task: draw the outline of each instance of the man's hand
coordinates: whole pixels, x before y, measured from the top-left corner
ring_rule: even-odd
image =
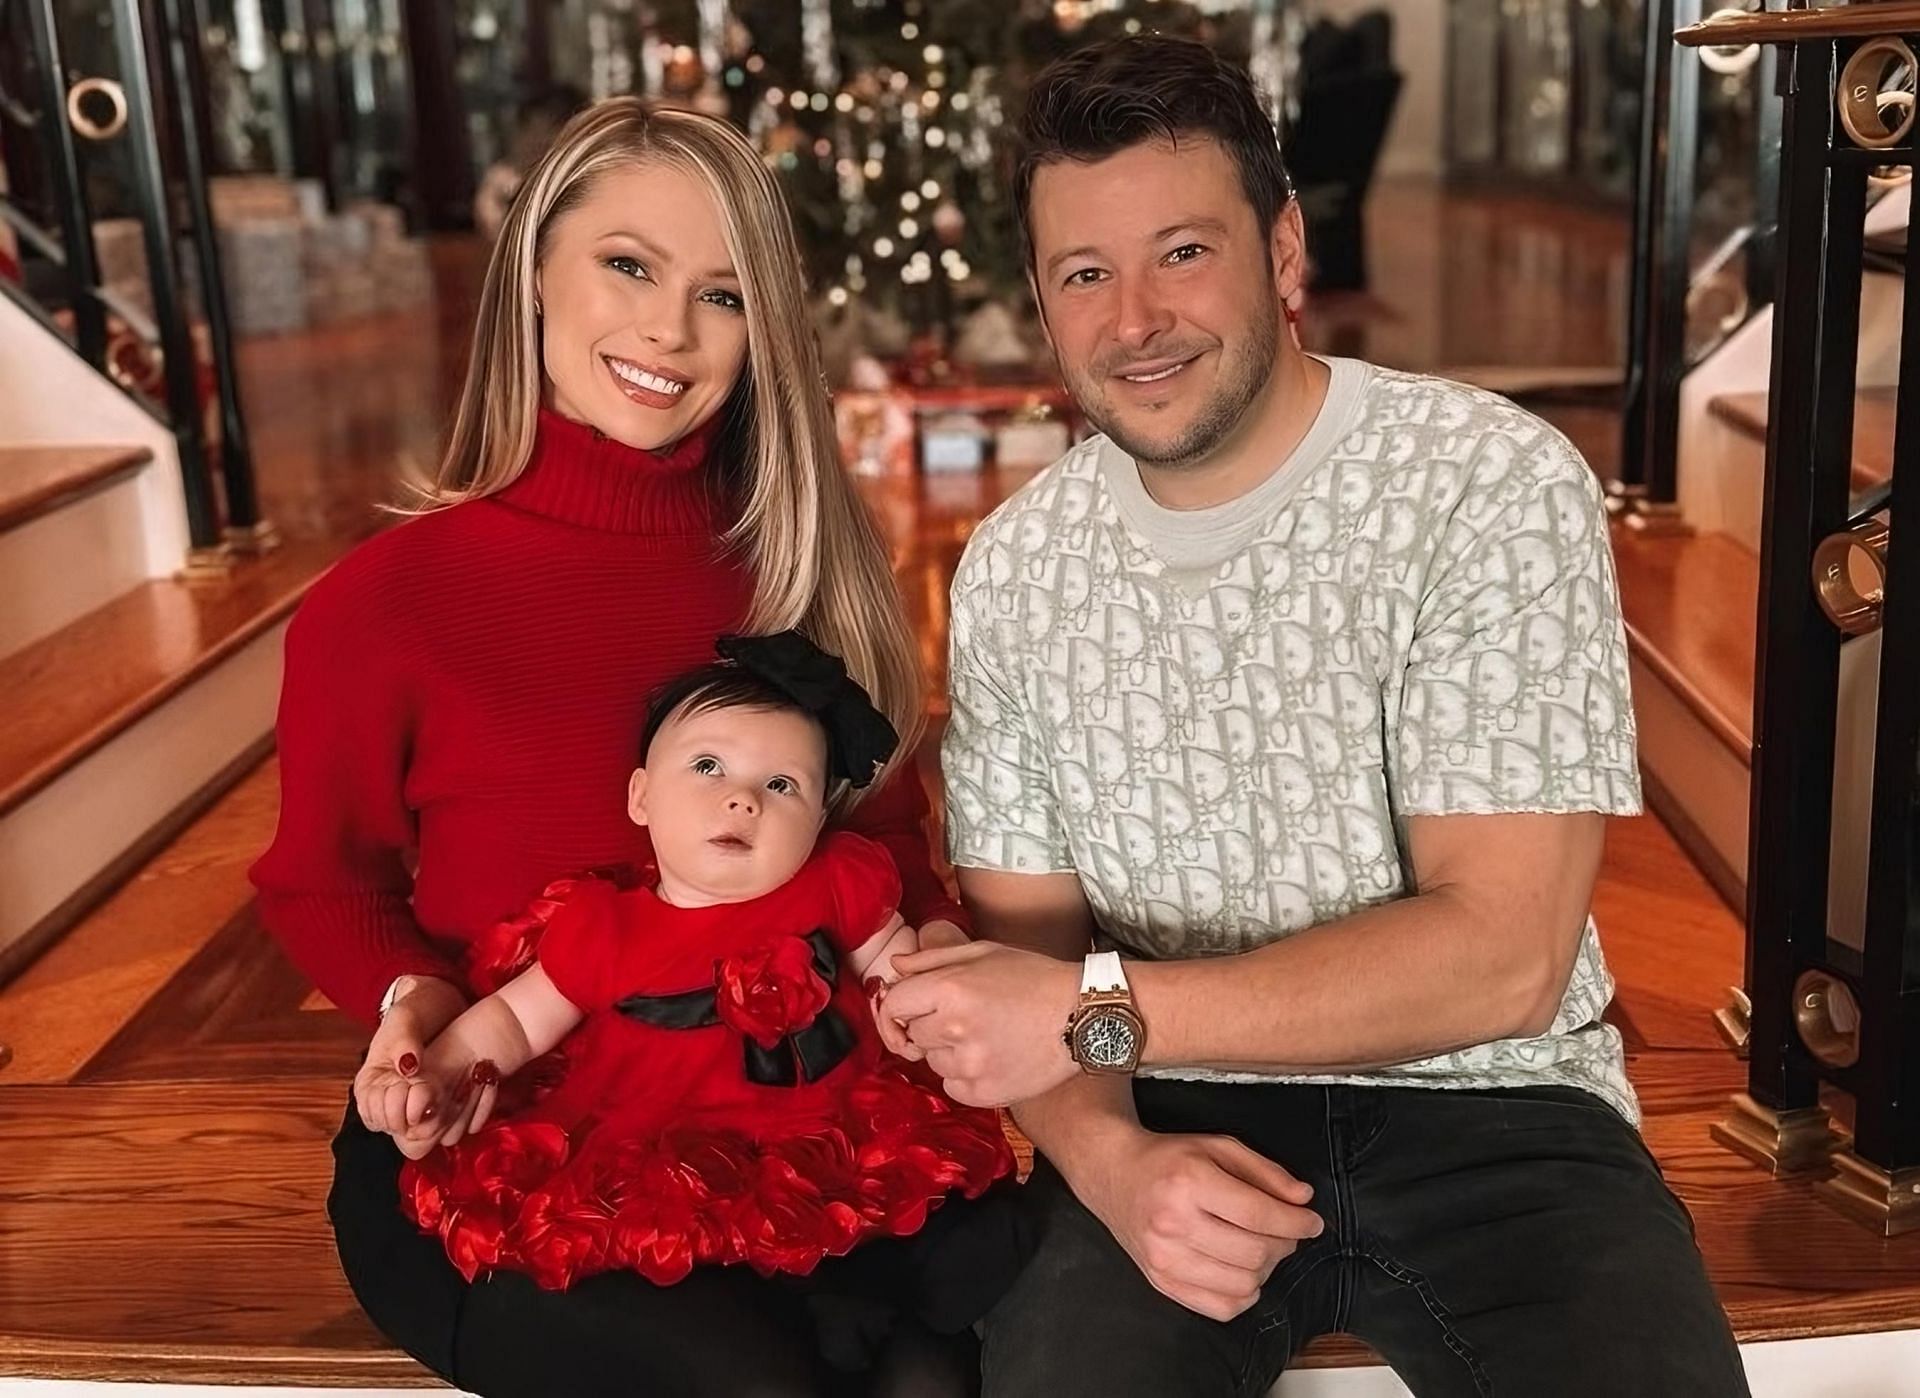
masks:
[[[354,1097],[362,1123],[372,1132],[404,1132],[407,1125],[406,1107],[411,1080],[418,1072],[421,1056],[426,1046],[467,1007],[465,994],[449,981],[431,977],[416,977],[411,987],[395,1002],[371,1038],[365,1062],[354,1078]]]
[[[1080,965],[994,943],[972,943],[954,948],[925,949],[894,963],[906,978],[885,992],[883,1014],[904,1027],[907,1038],[942,1078],[948,1095],[960,1103],[988,1107],[1006,1106],[1038,1096],[1071,1079],[1079,1070],[1063,1042],[1067,1022],[1079,1000]]]
[[[870,1010],[885,1047],[891,1052],[910,1061],[920,1061],[926,1056],[907,1036],[904,1026],[884,1011],[885,994],[897,979],[897,975],[869,976],[863,980],[868,993]],[[970,945],[971,940],[961,928],[948,920],[936,919],[923,924],[919,929],[904,929],[916,944],[917,951]],[[901,952],[893,960],[904,960],[909,953]],[[886,970],[893,973],[895,966],[890,964]]]
[[[1103,1222],[1155,1289],[1196,1313],[1224,1322],[1253,1306],[1271,1272],[1305,1240],[1318,1236],[1325,1226],[1320,1215],[1307,1207],[1313,1189],[1238,1141],[1228,1137],[1153,1133],[1134,1127],[1073,1155],[1081,1167],[1066,1177],[1076,1196]]]

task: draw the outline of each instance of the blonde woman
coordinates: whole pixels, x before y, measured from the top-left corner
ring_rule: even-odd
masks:
[[[758,154],[725,122],[615,99],[578,115],[528,177],[501,230],[482,293],[468,372],[445,458],[419,515],[359,548],[318,585],[292,624],[279,729],[283,800],[276,841],[253,870],[263,917],[295,963],[340,1007],[376,1027],[339,1137],[329,1208],[342,1265],[363,1307],[387,1335],[445,1378],[479,1393],[814,1393],[822,1380],[813,1308],[832,1305],[740,1269],[706,1269],[671,1289],[615,1274],[551,1293],[512,1273],[464,1285],[436,1239],[417,1234],[396,1204],[405,1093],[422,1048],[468,1004],[463,952],[474,937],[522,908],[560,871],[635,863],[647,853],[622,799],[649,693],[663,680],[711,658],[718,635],[799,629],[844,660],[907,742],[849,825],[888,847],[903,876],[902,914],[923,932],[962,917],[928,861],[924,794],[909,760],[923,715],[916,659],[881,540],[840,466],[788,214]]]

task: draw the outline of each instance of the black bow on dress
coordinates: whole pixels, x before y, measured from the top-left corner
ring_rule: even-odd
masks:
[[[807,1027],[787,1035],[768,1050],[749,1036],[743,1036],[744,1070],[749,1081],[766,1086],[789,1086],[817,1081],[846,1058],[855,1046],[854,1032],[831,1003]],[[629,996],[616,1002],[614,1008],[624,1016],[663,1028],[699,1028],[720,1024],[715,987],[670,994]],[[813,968],[830,988],[837,983],[838,959],[825,929],[819,929],[806,938],[813,955]]]

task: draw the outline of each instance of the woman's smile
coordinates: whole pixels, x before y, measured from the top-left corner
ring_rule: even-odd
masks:
[[[644,406],[667,408],[674,406],[690,386],[692,381],[655,367],[604,354],[603,359],[620,390],[631,400]]]

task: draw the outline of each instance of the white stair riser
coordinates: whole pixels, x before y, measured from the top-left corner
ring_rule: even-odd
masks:
[[[0,659],[54,632],[149,579],[144,516],[147,468],[57,505],[38,516],[0,533],[0,618]]]
[[[1696,530],[1725,532],[1758,553],[1764,482],[1765,443],[1715,415],[1708,407],[1716,397],[1769,391],[1773,310],[1769,306],[1691,372],[1682,386],[1677,471],[1681,513]],[[1896,383],[1904,289],[1899,278],[1872,272],[1863,279],[1856,382],[1859,389],[1886,387]]]
[[[138,558],[139,579],[171,576],[186,562],[188,539],[177,446],[170,430],[84,361],[67,344],[6,297],[0,295],[0,446],[116,444],[147,447],[153,460],[141,473],[139,547],[128,551],[128,560]]]
[[[62,772],[52,783],[0,817],[0,959],[24,937],[39,941],[49,930],[47,920],[183,806],[206,794],[206,787],[271,732],[278,698],[285,622],[247,644],[92,753]]]
[[[1678,806],[1688,822],[1742,889],[1747,874],[1750,773],[1748,766],[1698,716],[1692,707],[1636,656],[1630,659],[1630,674],[1637,722],[1640,765]]]

